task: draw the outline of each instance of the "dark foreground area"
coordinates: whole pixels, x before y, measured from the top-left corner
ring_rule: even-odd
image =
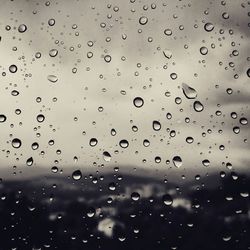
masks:
[[[113,249],[160,250],[174,249],[187,250],[223,250],[250,249],[250,204],[249,200],[250,184],[250,177],[229,173],[225,176],[219,177],[218,185],[211,184],[218,176],[210,177],[210,189],[197,177],[195,181],[179,186],[169,182],[154,179],[130,176],[111,175],[107,176],[87,176],[77,181],[66,177],[39,179],[35,179],[31,181],[2,181],[0,185],[0,250],[11,249],[48,249],[71,250],[86,249],[90,250],[98,249],[109,250]]]

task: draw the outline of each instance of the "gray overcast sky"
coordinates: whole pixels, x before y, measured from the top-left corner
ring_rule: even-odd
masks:
[[[1,72],[0,113],[6,116],[7,120],[0,124],[1,147],[0,160],[3,175],[11,176],[14,164],[18,170],[24,170],[26,175],[38,173],[39,167],[46,173],[55,165],[67,172],[77,168],[85,169],[89,168],[102,171],[111,170],[116,166],[125,171],[131,166],[149,170],[179,171],[180,174],[196,169],[200,171],[226,171],[226,167],[222,163],[230,162],[235,170],[246,169],[249,159],[249,123],[245,125],[240,123],[241,118],[249,119],[249,105],[250,101],[249,78],[246,72],[250,66],[249,19],[249,4],[245,1],[226,1],[225,5],[219,1],[112,1],[26,1],[22,0],[10,1],[1,0],[0,17],[0,68]],[[186,83],[198,92],[196,99],[189,99],[183,94],[182,83]],[[179,169],[175,168],[172,162],[173,156],[181,156],[183,163]],[[138,96],[144,99],[144,104],[140,109],[134,106],[133,99]],[[194,101],[200,101],[204,107],[203,112],[196,112],[193,107]],[[10,142],[15,138],[22,140],[22,146],[16,150]],[[151,124],[155,119],[161,123],[161,131],[154,131]],[[123,138],[130,142],[128,147],[124,149],[118,145]],[[107,163],[103,157],[104,150],[111,154],[111,160]],[[99,143],[94,147],[89,147],[90,138],[96,138]],[[32,167],[26,167],[26,160],[32,156],[34,162]],[[38,123],[36,116],[42,113],[45,117],[44,122]],[[17,73],[11,73],[8,67],[13,64],[18,68]],[[203,167],[202,162],[205,158],[210,161],[210,167]],[[58,80],[54,83],[48,80],[48,75],[54,75]],[[19,32],[18,28],[23,23],[28,29],[24,32]],[[39,143],[39,147],[36,151],[30,147],[33,142]],[[232,132],[235,126],[241,127],[239,135]],[[150,140],[150,147],[143,146],[143,139]],[[194,142],[189,145],[186,141],[186,137],[193,137]],[[237,119],[231,119],[231,112],[237,112]],[[209,52],[201,54],[201,47],[206,47]],[[211,31],[206,31],[204,25],[210,23]],[[169,36],[163,32],[169,28],[173,33]],[[93,166],[94,161],[98,165],[104,164],[103,169]],[[52,27],[48,23],[50,19],[54,19],[55,23]],[[161,159],[160,164],[154,161],[158,155]],[[169,133],[173,130],[177,133],[172,138]],[[141,17],[147,22],[142,25],[139,21]],[[12,90],[17,90],[20,95],[14,96]],[[22,114],[16,115],[15,109],[20,109]],[[138,126],[138,131],[134,132],[131,126]],[[176,73],[177,79],[171,79],[171,74]],[[112,136],[110,130],[115,129],[117,134]],[[176,104],[176,98],[181,98],[181,104]],[[173,114],[171,119],[166,118],[167,113]],[[224,151],[219,149],[219,145],[225,145]],[[54,145],[48,145],[49,140],[54,140]],[[106,62],[107,56],[111,56],[111,62]],[[232,94],[226,93],[229,88],[233,90]],[[37,96],[41,98],[41,102],[36,101]],[[189,123],[185,122],[186,117],[190,119]],[[61,150],[60,156],[55,152]]]

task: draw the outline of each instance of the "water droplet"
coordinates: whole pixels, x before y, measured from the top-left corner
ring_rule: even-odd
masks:
[[[89,144],[89,145],[93,147],[97,145],[98,141],[96,138],[91,138]]]
[[[172,35],[172,30],[170,29],[165,29],[164,32],[165,35],[170,36]]]
[[[52,49],[49,51],[49,55],[52,57],[56,57],[58,53],[58,50],[56,49]]]
[[[173,201],[172,197],[168,194],[164,194],[166,195],[163,195],[162,199],[165,205],[169,206],[172,205]]]
[[[37,142],[33,142],[35,143],[32,143],[31,147],[33,150],[37,150],[39,148],[39,144]]]
[[[195,89],[184,83],[182,84],[182,88],[184,95],[187,97],[185,98],[191,99],[195,99],[197,97],[197,93]]]
[[[124,139],[120,141],[119,144],[121,148],[127,148],[129,145],[128,141]]]
[[[45,116],[43,114],[39,114],[38,116],[37,114],[37,121],[40,123],[44,121],[45,120]]]
[[[138,201],[140,198],[140,194],[136,192],[133,192],[131,195],[131,199],[134,201]]]
[[[94,217],[96,210],[95,209],[91,207],[91,209],[90,207],[88,211],[87,212],[87,216],[90,218]]]
[[[148,20],[148,18],[144,16],[142,16],[141,18],[140,16],[139,22],[142,26],[143,25],[147,24]]]
[[[172,160],[175,167],[180,168],[182,165],[182,160],[180,156],[174,156]]]
[[[206,159],[202,161],[202,164],[206,167],[208,167],[210,165],[210,161],[207,159]]]
[[[15,148],[20,148],[22,144],[21,140],[17,138],[16,138],[12,140],[12,146]]]
[[[109,152],[105,151],[103,153],[103,158],[106,162],[110,162],[111,160],[111,156]]]
[[[19,24],[18,30],[20,33],[24,33],[27,29],[27,26],[25,24],[21,24],[20,26]]]
[[[249,78],[250,78],[250,68],[249,68],[246,73]]]
[[[5,115],[1,114],[0,115],[0,123],[1,123],[5,122],[7,118],[6,117]]]
[[[80,180],[82,178],[82,174],[80,170],[75,170],[72,174],[72,178],[75,180]]]
[[[54,83],[56,83],[58,80],[57,76],[53,75],[48,75],[47,79],[51,82]]]
[[[247,118],[243,117],[241,118],[240,119],[240,124],[245,125],[249,124],[248,123],[248,122]]]
[[[107,63],[111,62],[111,58],[112,59],[110,55],[105,55],[104,59],[106,63],[107,61]]]
[[[206,55],[208,52],[208,51],[207,47],[204,47],[204,46],[200,48],[200,52],[202,55]]]
[[[161,123],[158,121],[153,121],[153,125],[152,123],[153,128],[155,131],[159,131],[161,128]]]
[[[135,107],[139,108],[143,106],[144,104],[144,100],[140,97],[136,97],[135,99],[134,97],[133,103]]]
[[[17,71],[17,66],[13,64],[14,65],[10,65],[9,67],[9,71],[12,73],[16,73]]]
[[[31,157],[27,159],[26,164],[28,166],[32,166],[33,164],[33,158]]]
[[[208,32],[211,32],[214,28],[214,27],[212,23],[207,23],[204,25],[204,29]]]
[[[163,50],[163,54],[167,59],[171,59],[172,56],[172,52],[169,50]]]
[[[54,26],[55,24],[55,19],[49,19],[48,22],[49,26]]]
[[[204,107],[201,103],[202,102],[196,101],[195,101],[193,105],[194,110],[198,112],[199,112],[203,111]]]

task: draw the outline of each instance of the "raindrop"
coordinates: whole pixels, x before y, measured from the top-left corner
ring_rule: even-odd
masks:
[[[110,162],[111,160],[111,156],[109,152],[105,151],[103,153],[103,158],[106,162]]]
[[[208,167],[210,165],[210,161],[207,159],[206,159],[202,161],[202,164],[206,167]]]
[[[75,180],[80,180],[82,178],[82,174],[80,170],[75,170],[72,174],[72,178]]]
[[[54,26],[55,24],[55,19],[49,19],[48,22],[49,26]]]
[[[197,97],[197,93],[195,89],[184,83],[182,85],[182,89],[185,96],[189,99],[195,99]]]
[[[17,66],[13,64],[14,65],[10,65],[9,67],[9,71],[12,73],[16,73],[17,71]]]
[[[202,55],[206,55],[208,52],[208,51],[207,47],[204,47],[204,46],[200,48],[200,52]]]
[[[121,148],[127,148],[129,145],[128,141],[124,139],[120,141],[119,144]]]
[[[246,73],[249,78],[250,78],[250,68],[249,68]]]
[[[48,75],[47,79],[51,82],[54,83],[56,83],[58,80],[57,76],[53,75]]]
[[[172,197],[168,194],[164,194],[166,195],[163,195],[162,199],[165,205],[169,206],[172,205],[173,201]]]
[[[153,128],[155,131],[159,131],[161,128],[161,123],[158,121],[153,121],[153,125],[152,123]]]
[[[111,62],[111,58],[112,59],[110,55],[106,55],[104,58],[105,62],[107,62],[107,63]]]
[[[140,194],[136,192],[133,192],[131,195],[131,199],[134,201],[138,201],[140,198]]]
[[[20,33],[24,33],[27,29],[27,26],[25,24],[21,24],[20,26],[19,24],[18,30]]]
[[[203,106],[199,101],[195,101],[193,105],[194,110],[198,112],[199,112],[203,111],[204,107]]]
[[[212,23],[207,23],[204,25],[204,29],[208,32],[211,32],[214,28],[214,27]]]
[[[143,25],[147,24],[148,20],[148,18],[144,16],[142,16],[141,18],[140,16],[139,22],[142,26]]]
[[[49,51],[49,55],[52,57],[56,57],[58,53],[58,50],[56,49],[52,49]]]
[[[44,121],[45,120],[45,116],[43,114],[39,114],[38,116],[37,114],[37,121],[40,123]]]
[[[175,167],[180,168],[182,165],[182,160],[180,156],[174,156],[172,160]]]
[[[28,166],[32,166],[33,164],[33,158],[31,157],[27,159],[26,164]]]
[[[91,138],[89,142],[89,145],[92,147],[96,146],[98,142],[99,141],[95,138]]]
[[[0,115],[0,123],[1,123],[5,122],[7,118],[6,117],[5,115],[1,114]]]
[[[135,107],[139,108],[143,106],[144,104],[144,100],[140,97],[136,97],[135,99],[134,97],[133,103]]]
[[[171,59],[172,56],[172,52],[169,50],[163,50],[163,54],[167,59]]]
[[[15,148],[20,148],[22,144],[21,140],[17,138],[16,138],[12,140],[12,146]]]

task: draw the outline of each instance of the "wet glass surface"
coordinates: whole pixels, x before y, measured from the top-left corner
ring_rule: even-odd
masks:
[[[0,250],[33,250],[44,249],[75,250],[82,249],[95,250],[126,249],[153,250],[223,250],[250,249],[250,204],[249,200],[250,184],[249,168],[250,70],[250,1],[239,1],[173,0],[169,1],[128,0],[124,1],[88,1],[74,0],[70,1],[0,0],[0,152]]]

